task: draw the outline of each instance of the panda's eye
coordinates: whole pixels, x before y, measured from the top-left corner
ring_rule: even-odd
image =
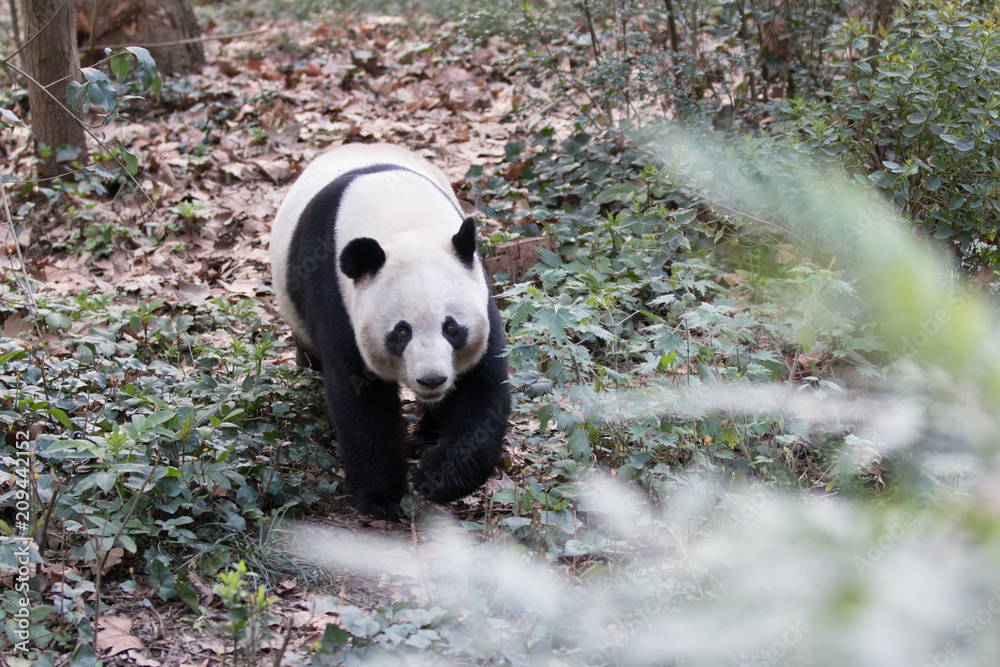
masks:
[[[455,350],[459,350],[465,347],[468,337],[468,329],[460,324],[452,317],[448,316],[442,324],[442,333]]]
[[[387,351],[396,356],[402,356],[409,343],[412,338],[412,330],[410,325],[404,321],[399,321],[392,330],[386,334],[384,344]]]

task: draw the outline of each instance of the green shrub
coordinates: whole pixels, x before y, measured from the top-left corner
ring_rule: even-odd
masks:
[[[799,146],[837,157],[855,170],[855,178],[864,185],[885,191],[902,214],[919,223],[928,234],[953,246],[970,265],[994,265],[997,261],[997,224],[1000,211],[1000,132],[996,127],[1000,106],[1000,24],[1000,14],[995,7],[978,6],[967,1],[915,0],[904,3],[906,11],[881,40],[879,50],[873,56],[863,56],[869,37],[866,24],[850,20],[837,32],[835,46],[846,59],[839,64],[843,73],[826,100],[786,100],[780,108],[801,141]]]

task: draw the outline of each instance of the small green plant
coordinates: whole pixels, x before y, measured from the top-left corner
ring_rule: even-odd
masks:
[[[84,226],[84,247],[99,258],[111,255],[123,242],[131,241],[134,237],[133,231],[117,222],[112,221],[103,223],[92,222]]]
[[[254,573],[248,573],[245,563],[241,560],[229,570],[218,572],[219,583],[212,588],[220,597],[227,612],[227,621],[224,625],[234,646],[234,665],[236,654],[241,655],[245,664],[256,664],[256,657],[261,648],[262,643],[273,638],[268,625],[281,619],[269,612],[269,608],[278,598],[268,597],[264,586],[258,585],[255,590],[247,578],[255,578]]]
[[[117,51],[107,48],[105,60],[101,63],[106,63],[115,78],[114,83],[104,71],[93,67],[82,68],[84,82],[70,81],[67,90],[67,99],[71,106],[77,106],[83,109],[87,107],[92,108],[102,116],[105,123],[113,122],[124,110],[123,105],[143,94],[160,95],[161,81],[154,61],[147,49],[140,47],[128,47]],[[134,65],[135,77],[130,76]]]
[[[835,0],[706,2],[589,0],[585,2],[556,1],[542,4],[503,0],[494,3],[470,5],[463,16],[463,29],[473,40],[499,34],[522,46],[501,59],[505,67],[545,73],[554,83],[551,89],[565,106],[574,110],[580,127],[593,131],[648,125],[666,117],[713,120],[721,129],[738,128],[744,118],[759,122],[770,99],[809,93],[826,88],[830,80],[827,30],[841,20],[842,7]],[[536,108],[538,103],[529,101],[518,112]]]
[[[168,209],[171,212],[179,216],[186,223],[191,220],[198,217],[202,217],[204,213],[208,208],[207,203],[198,199],[186,200]]]
[[[4,626],[6,642],[13,646],[27,646],[44,649],[54,642],[55,636],[43,623],[48,616],[53,613],[54,608],[49,605],[38,604],[39,596],[35,592],[7,590],[0,597],[0,622]],[[0,644],[6,643],[0,640]]]

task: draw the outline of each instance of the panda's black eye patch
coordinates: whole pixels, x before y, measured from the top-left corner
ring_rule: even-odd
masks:
[[[404,321],[400,321],[395,326],[386,336],[385,341],[385,346],[388,351],[395,356],[401,356],[412,338],[412,330],[410,325]]]
[[[444,321],[442,328],[442,334],[455,350],[459,350],[465,346],[468,338],[468,329],[460,324],[452,317],[448,316]]]

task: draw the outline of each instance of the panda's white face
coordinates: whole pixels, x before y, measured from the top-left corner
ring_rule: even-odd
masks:
[[[422,158],[393,146],[350,145],[329,152],[311,164],[291,189],[272,226],[271,250],[276,298],[299,341],[313,346],[303,313],[298,313],[285,283],[289,249],[304,212],[320,191],[351,171],[372,170],[352,177],[340,194],[333,228],[339,292],[358,348],[367,367],[383,379],[407,385],[425,404],[442,400],[462,373],[474,367],[485,353],[489,335],[489,289],[476,248],[474,220],[465,217],[445,175]],[[365,382],[362,377],[347,382]]]
[[[388,252],[386,263],[375,276],[366,276],[354,282],[352,320],[358,346],[367,365],[381,378],[406,384],[423,403],[433,403],[442,399],[453,386],[458,376],[476,364],[485,352],[489,331],[487,308],[488,294],[481,272],[476,280],[475,271],[482,271],[478,264],[468,268],[453,257],[427,262],[414,257],[393,258]]]

